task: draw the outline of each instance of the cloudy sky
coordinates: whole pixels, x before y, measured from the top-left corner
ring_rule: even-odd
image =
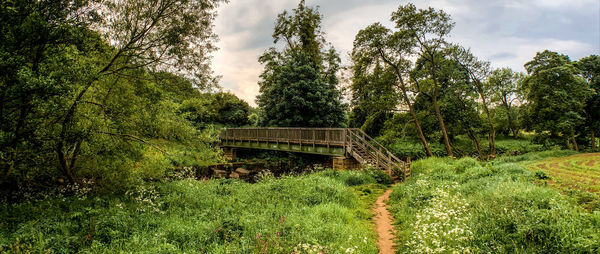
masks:
[[[446,11],[451,15],[456,24],[449,40],[470,48],[480,58],[489,60],[494,67],[510,67],[515,70],[524,71],[523,64],[534,57],[536,52],[547,49],[567,54],[574,60],[592,54],[600,54],[600,1],[596,0],[414,0],[413,3],[422,8],[429,6]],[[220,50],[214,54],[213,64],[215,73],[222,76],[221,85],[255,107],[255,97],[258,93],[258,77],[263,68],[258,62],[258,58],[273,42],[271,35],[277,14],[286,9],[295,8],[300,0],[230,0],[230,3],[219,7],[215,29],[220,38],[218,45]],[[410,1],[403,0],[306,0],[307,5],[318,6],[323,18],[323,29],[326,33],[327,40],[333,44],[347,65],[354,37],[359,30],[375,22],[380,22],[392,28],[389,21],[390,15],[399,5]]]

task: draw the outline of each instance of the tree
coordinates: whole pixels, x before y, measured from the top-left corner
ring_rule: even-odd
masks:
[[[446,45],[445,37],[449,34],[454,25],[449,15],[442,11],[431,8],[425,9],[418,9],[412,4],[408,4],[399,7],[397,11],[393,12],[391,20],[395,23],[398,33],[404,34],[416,43],[414,45],[421,61],[417,62],[416,71],[421,73],[416,75],[427,78],[424,80],[418,80],[414,74],[412,79],[419,90],[431,98],[438,123],[442,132],[447,153],[450,157],[454,157],[447,131],[438,101],[440,86],[438,78],[440,70],[440,62],[443,57],[442,51]]]
[[[576,151],[578,147],[575,137],[576,133],[576,128],[582,124],[585,118],[585,113],[584,109],[586,100],[589,94],[589,90],[584,79],[578,75],[579,71],[574,65],[568,56],[546,50],[542,52],[538,52],[531,62],[525,63],[525,68],[530,76],[525,79],[524,83],[527,112],[526,124],[532,129],[539,133],[549,131],[552,136],[562,136],[565,141],[567,146],[570,147],[572,141]]]
[[[155,71],[169,70],[173,72],[176,68],[189,77],[195,78],[197,85],[207,86],[212,79],[208,66],[208,54],[215,49],[213,45],[215,38],[212,32],[212,22],[215,16],[214,10],[221,1],[217,0],[194,1],[186,0],[169,0],[149,1],[125,0],[104,1],[99,8],[99,14],[105,18],[100,22],[96,23],[95,28],[102,33],[113,48],[106,58],[101,60],[90,77],[81,81],[83,85],[61,119],[60,133],[56,140],[56,151],[62,171],[72,181],[75,177],[73,170],[76,159],[79,154],[79,148],[85,140],[84,136],[88,133],[77,128],[76,114],[79,106],[92,86],[103,79],[126,76],[128,70],[138,70],[146,68]]]
[[[450,54],[455,60],[468,74],[471,80],[470,81],[472,88],[479,96],[489,127],[488,140],[490,152],[490,157],[493,158],[496,156],[496,148],[495,144],[496,130],[493,119],[493,113],[490,106],[492,94],[492,89],[486,81],[490,73],[490,63],[486,61],[482,61],[476,58],[469,50],[457,45],[449,48]]]
[[[441,96],[440,101],[442,106],[441,111],[447,121],[448,129],[453,136],[465,134],[471,139],[478,157],[482,159],[486,158],[483,153],[479,137],[485,130],[485,125],[479,110],[479,106],[477,102],[480,96],[476,89],[473,89],[473,82],[472,77],[468,70],[459,62],[452,58],[450,54],[446,54],[445,58],[441,59],[440,64],[440,70],[438,75],[438,79],[441,86],[440,91]]]
[[[28,0],[24,1],[4,1],[1,6],[1,37],[0,54],[3,58],[0,77],[0,118],[2,150],[0,156],[0,181],[4,181],[18,167],[24,171],[37,166],[35,160],[45,163],[57,163],[62,174],[71,181],[77,178],[75,170],[81,154],[89,150],[96,141],[111,138],[121,138],[124,143],[134,140],[144,143],[136,135],[122,131],[132,131],[127,121],[139,120],[131,110],[137,106],[132,104],[140,98],[134,94],[119,94],[153,86],[162,75],[152,75],[161,72],[172,72],[191,80],[196,88],[209,86],[215,80],[208,68],[209,54],[214,49],[212,27],[216,5],[222,1],[214,0],[104,1],[39,1]],[[161,97],[155,93],[145,91],[149,97],[142,100],[160,102]],[[166,103],[158,105],[164,109],[171,106]],[[49,158],[50,151],[54,154],[54,158]],[[151,112],[156,116],[160,112]]]
[[[406,37],[404,33],[394,33],[379,23],[375,23],[359,31],[355,38],[353,51],[352,52],[353,58],[358,57],[365,59],[365,62],[376,63],[378,59],[391,68],[396,76],[396,80],[395,87],[399,90],[402,100],[407,107],[427,156],[433,156],[425,137],[415,110],[413,106],[412,95],[410,90],[411,80],[407,77],[412,65],[410,59],[415,44],[412,38]]]
[[[349,118],[349,127],[356,127],[360,128],[368,134],[374,136],[379,136],[385,122],[390,119],[399,101],[398,95],[395,91],[396,77],[391,68],[385,68],[384,64],[380,62],[373,64],[369,58],[362,58],[358,54],[353,56],[351,70],[353,74],[350,87],[352,94],[351,101],[352,109]]]
[[[522,103],[522,95],[520,90],[525,76],[524,74],[514,72],[509,68],[495,69],[488,78],[489,86],[493,92],[493,100],[499,102],[504,109],[506,113],[508,124],[514,139],[518,139],[519,129],[518,108],[514,105]]]
[[[285,11],[278,15],[277,21],[273,35],[275,45],[282,40],[284,44],[282,51],[274,47],[267,50],[258,60],[265,65],[259,84],[260,93],[256,100],[262,115],[260,118],[262,126],[329,127],[336,127],[344,125],[344,106],[341,101],[341,94],[337,88],[339,82],[337,76],[340,66],[340,58],[332,46],[326,49],[324,35],[321,29],[321,17],[316,8],[307,7],[302,0],[292,14]]]
[[[591,89],[585,108],[586,118],[586,125],[590,132],[591,145],[592,149],[596,149],[596,135],[600,129],[600,56],[596,55],[591,55],[577,61],[576,65]]]
[[[42,155],[48,151],[47,140],[55,135],[53,125],[47,120],[55,118],[77,87],[75,84],[87,77],[94,66],[93,60],[103,46],[98,34],[88,29],[89,25],[98,18],[95,10],[87,8],[92,1],[3,1],[0,5],[0,54],[0,176],[0,185],[15,171],[25,169],[22,165],[27,163],[31,169],[37,166],[36,160],[44,161]],[[75,63],[67,65],[63,63]]]
[[[249,120],[250,108],[247,102],[240,99],[233,94],[226,92],[220,92],[218,93],[209,93],[199,94],[182,102],[179,108],[178,113],[182,114],[189,121],[194,124],[196,128],[203,129],[209,125],[220,124],[220,125],[238,127],[250,124]]]

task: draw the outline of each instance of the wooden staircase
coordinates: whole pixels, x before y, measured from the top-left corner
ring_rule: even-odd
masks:
[[[368,165],[385,170],[390,176],[395,175],[404,179],[406,179],[410,174],[410,164],[399,159],[383,146],[369,136],[363,131],[359,129],[347,129],[345,132],[345,148],[348,155],[356,159],[361,164]]]

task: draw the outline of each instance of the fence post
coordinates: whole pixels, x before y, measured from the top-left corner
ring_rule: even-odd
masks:
[[[313,129],[312,132],[313,148],[313,153],[315,150],[316,136],[315,129]]]
[[[348,151],[347,146],[347,129],[344,129],[343,132],[343,141],[345,153],[347,156]]]

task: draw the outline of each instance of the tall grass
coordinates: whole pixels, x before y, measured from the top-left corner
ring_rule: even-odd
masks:
[[[589,213],[585,211],[570,198],[553,189],[533,184],[533,173],[520,165],[508,162],[481,163],[471,158],[456,160],[437,158],[415,161],[412,166],[413,173],[411,178],[404,184],[395,187],[390,200],[392,212],[397,220],[398,237],[400,242],[400,252],[425,252],[442,253],[455,251],[464,252],[521,253],[600,253],[600,211]],[[527,155],[513,160],[506,159],[503,161],[519,161],[566,153],[553,151],[544,153]]]
[[[381,190],[371,172],[345,172],[325,171],[309,175],[277,179],[267,178],[255,184],[231,180],[213,180],[209,181],[185,180],[140,185],[124,194],[108,196],[93,196],[85,195],[63,198],[49,198],[42,200],[0,206],[0,251],[20,251],[64,253],[80,252],[95,253],[141,252],[150,253],[288,253],[318,253],[323,250],[332,253],[377,253],[375,235],[368,220],[371,216],[368,205]]]

